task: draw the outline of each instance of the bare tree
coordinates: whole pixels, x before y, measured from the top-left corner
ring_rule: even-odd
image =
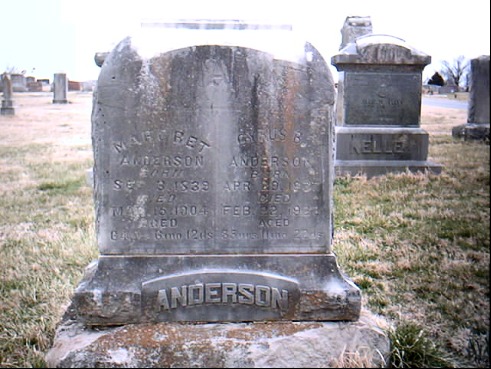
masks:
[[[467,76],[469,69],[469,61],[462,55],[461,55],[455,59],[451,62],[447,61],[443,61],[442,64],[443,67],[442,72],[443,75],[446,76],[447,84],[454,84],[458,86],[467,82]]]

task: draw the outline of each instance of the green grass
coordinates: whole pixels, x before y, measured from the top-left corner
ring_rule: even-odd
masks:
[[[489,256],[490,246],[489,145],[457,141],[447,136],[431,136],[430,155],[432,160],[445,165],[442,174],[392,174],[368,180],[364,177],[337,177],[334,188],[335,212],[334,248],[340,265],[362,290],[364,307],[389,319],[395,330],[389,332],[393,345],[391,363],[393,367],[486,367],[489,363]],[[0,222],[0,367],[44,367],[44,354],[52,346],[55,329],[85,268],[97,255],[94,238],[92,190],[85,184],[85,170],[91,166],[91,160],[50,160],[51,146],[39,144],[11,147],[4,143],[0,147],[0,207],[2,211]]]
[[[395,368],[451,368],[455,367],[453,360],[440,348],[427,335],[424,330],[415,323],[409,322],[401,322],[397,328],[389,331],[389,337],[391,341],[391,349],[390,367]]]

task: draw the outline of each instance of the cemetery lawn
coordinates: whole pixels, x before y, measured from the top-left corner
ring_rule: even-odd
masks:
[[[364,177],[338,177],[334,183],[335,229],[333,248],[341,267],[362,290],[364,308],[385,317],[392,327],[389,332],[395,347],[390,361],[394,367],[487,367],[489,363],[489,346],[490,184],[489,178],[490,150],[489,143],[463,142],[451,138],[451,128],[466,122],[466,110],[422,107],[421,127],[430,133],[430,160],[445,165],[441,174],[393,174],[368,180]],[[52,344],[56,327],[85,268],[98,254],[95,244],[92,192],[86,181],[86,170],[92,166],[90,134],[91,93],[69,92],[69,104],[52,104],[52,93],[14,93],[15,117],[0,117],[0,311],[0,367],[45,367],[44,356]]]

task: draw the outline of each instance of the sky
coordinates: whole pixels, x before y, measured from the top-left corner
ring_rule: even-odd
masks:
[[[331,68],[335,81],[337,77],[336,69],[330,65],[331,57],[339,52],[341,40],[341,29],[347,16],[367,16],[371,18],[373,33],[390,35],[401,38],[414,48],[432,57],[432,63],[424,68],[423,79],[429,78],[437,71],[441,71],[441,61],[454,61],[460,54],[468,59],[490,54],[490,0],[449,1],[445,0],[412,0],[408,1],[384,0],[342,0],[338,1],[316,0],[184,0],[0,0],[0,72],[7,71],[25,72],[26,76],[52,79],[54,73],[66,73],[69,80],[78,81],[97,80],[100,70],[94,62],[94,53],[112,50],[122,39],[135,33],[144,21],[166,21],[178,19],[223,19],[248,20],[257,22],[291,24],[306,36],[321,53]]]

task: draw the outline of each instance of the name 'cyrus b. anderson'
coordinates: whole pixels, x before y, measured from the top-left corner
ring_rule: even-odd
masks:
[[[162,289],[158,291],[158,301],[161,309],[166,310],[176,309],[180,307],[214,304],[237,304],[254,305],[267,308],[284,310],[288,310],[288,290],[262,285],[257,285],[245,283],[218,283],[203,283],[188,285],[183,285],[179,287],[172,287],[170,289]]]

